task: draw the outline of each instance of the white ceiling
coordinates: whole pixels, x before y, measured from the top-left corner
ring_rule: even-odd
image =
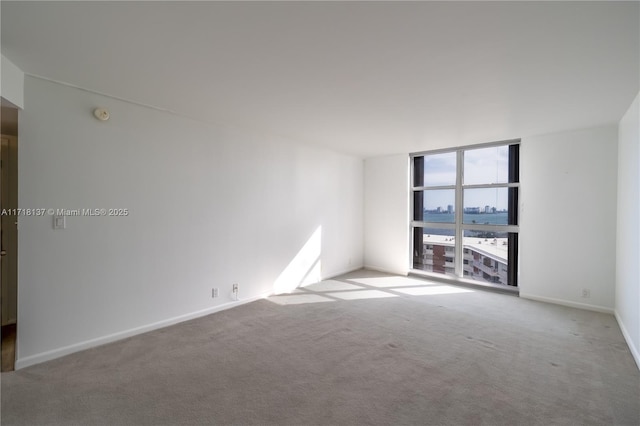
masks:
[[[1,2],[1,52],[28,73],[215,123],[230,124],[288,137],[300,142],[318,144],[362,156],[373,156],[520,137],[619,121],[640,87],[640,10],[638,2],[200,2]]]

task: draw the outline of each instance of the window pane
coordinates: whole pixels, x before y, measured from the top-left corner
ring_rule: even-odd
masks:
[[[414,220],[431,222],[448,223],[455,223],[454,209],[455,197],[455,189],[449,190],[432,190],[416,191],[414,194]]]
[[[455,231],[453,228],[449,229],[435,229],[416,227],[414,230],[414,245],[413,268],[427,271],[451,275],[455,275],[455,268],[454,264],[455,260]]]
[[[494,147],[470,150],[464,151],[464,185],[479,184],[506,183],[509,181],[509,145]]]
[[[423,186],[435,186],[456,185],[456,154],[454,151],[449,153],[426,155],[424,157],[424,180]]]
[[[456,152],[421,154],[413,157],[413,219],[419,227],[412,227],[413,248],[412,259],[413,269],[456,276],[456,269],[461,277],[499,285],[518,286],[518,233],[506,225],[518,225],[518,186],[505,187],[519,182],[519,143],[504,146],[459,148]],[[457,159],[463,159],[462,170],[457,167]],[[458,212],[462,219],[462,224],[455,223]],[[456,258],[455,252],[465,255]],[[461,238],[455,239],[456,231]]]
[[[488,282],[488,283],[509,285],[509,267],[508,263],[509,255],[509,242],[508,233],[491,232],[471,230],[465,230],[463,241],[463,271],[465,278]]]
[[[491,224],[506,225],[510,224],[508,211],[509,207],[509,193],[513,188],[482,188],[478,189],[463,189],[463,224]]]

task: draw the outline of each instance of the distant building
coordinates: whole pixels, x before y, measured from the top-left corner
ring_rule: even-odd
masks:
[[[484,213],[490,213],[491,211],[491,207],[487,205],[486,205],[484,209]]]
[[[451,214],[452,212],[453,214],[453,205],[448,205],[447,208],[447,213]]]
[[[508,285],[507,251],[506,239],[465,238],[465,243],[463,247],[463,273],[465,278],[499,284]],[[421,270],[452,275],[455,273],[454,266],[454,257],[455,243],[452,237],[438,236],[430,236],[424,235],[421,257]]]
[[[463,271],[465,278],[469,278],[499,284],[508,285],[507,261],[495,255],[482,251],[475,247],[464,246],[463,250],[464,254],[463,265]]]
[[[438,213],[442,213],[442,209],[441,207],[437,207],[436,212]]]
[[[471,214],[480,214],[481,210],[480,211],[480,207],[468,207],[464,209],[464,213]]]

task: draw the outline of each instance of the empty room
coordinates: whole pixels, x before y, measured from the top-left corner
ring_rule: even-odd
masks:
[[[640,425],[640,1],[469,1],[255,1],[1,1],[0,267],[2,334],[0,418],[2,425]]]

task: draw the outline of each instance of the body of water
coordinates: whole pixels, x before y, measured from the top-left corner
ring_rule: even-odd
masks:
[[[463,224],[473,224],[508,225],[508,212],[501,212],[499,213],[463,214]],[[424,222],[448,223],[455,224],[455,215],[452,213],[424,213]],[[425,227],[423,229],[424,234],[442,235],[455,236],[455,229],[445,229],[429,228]]]

